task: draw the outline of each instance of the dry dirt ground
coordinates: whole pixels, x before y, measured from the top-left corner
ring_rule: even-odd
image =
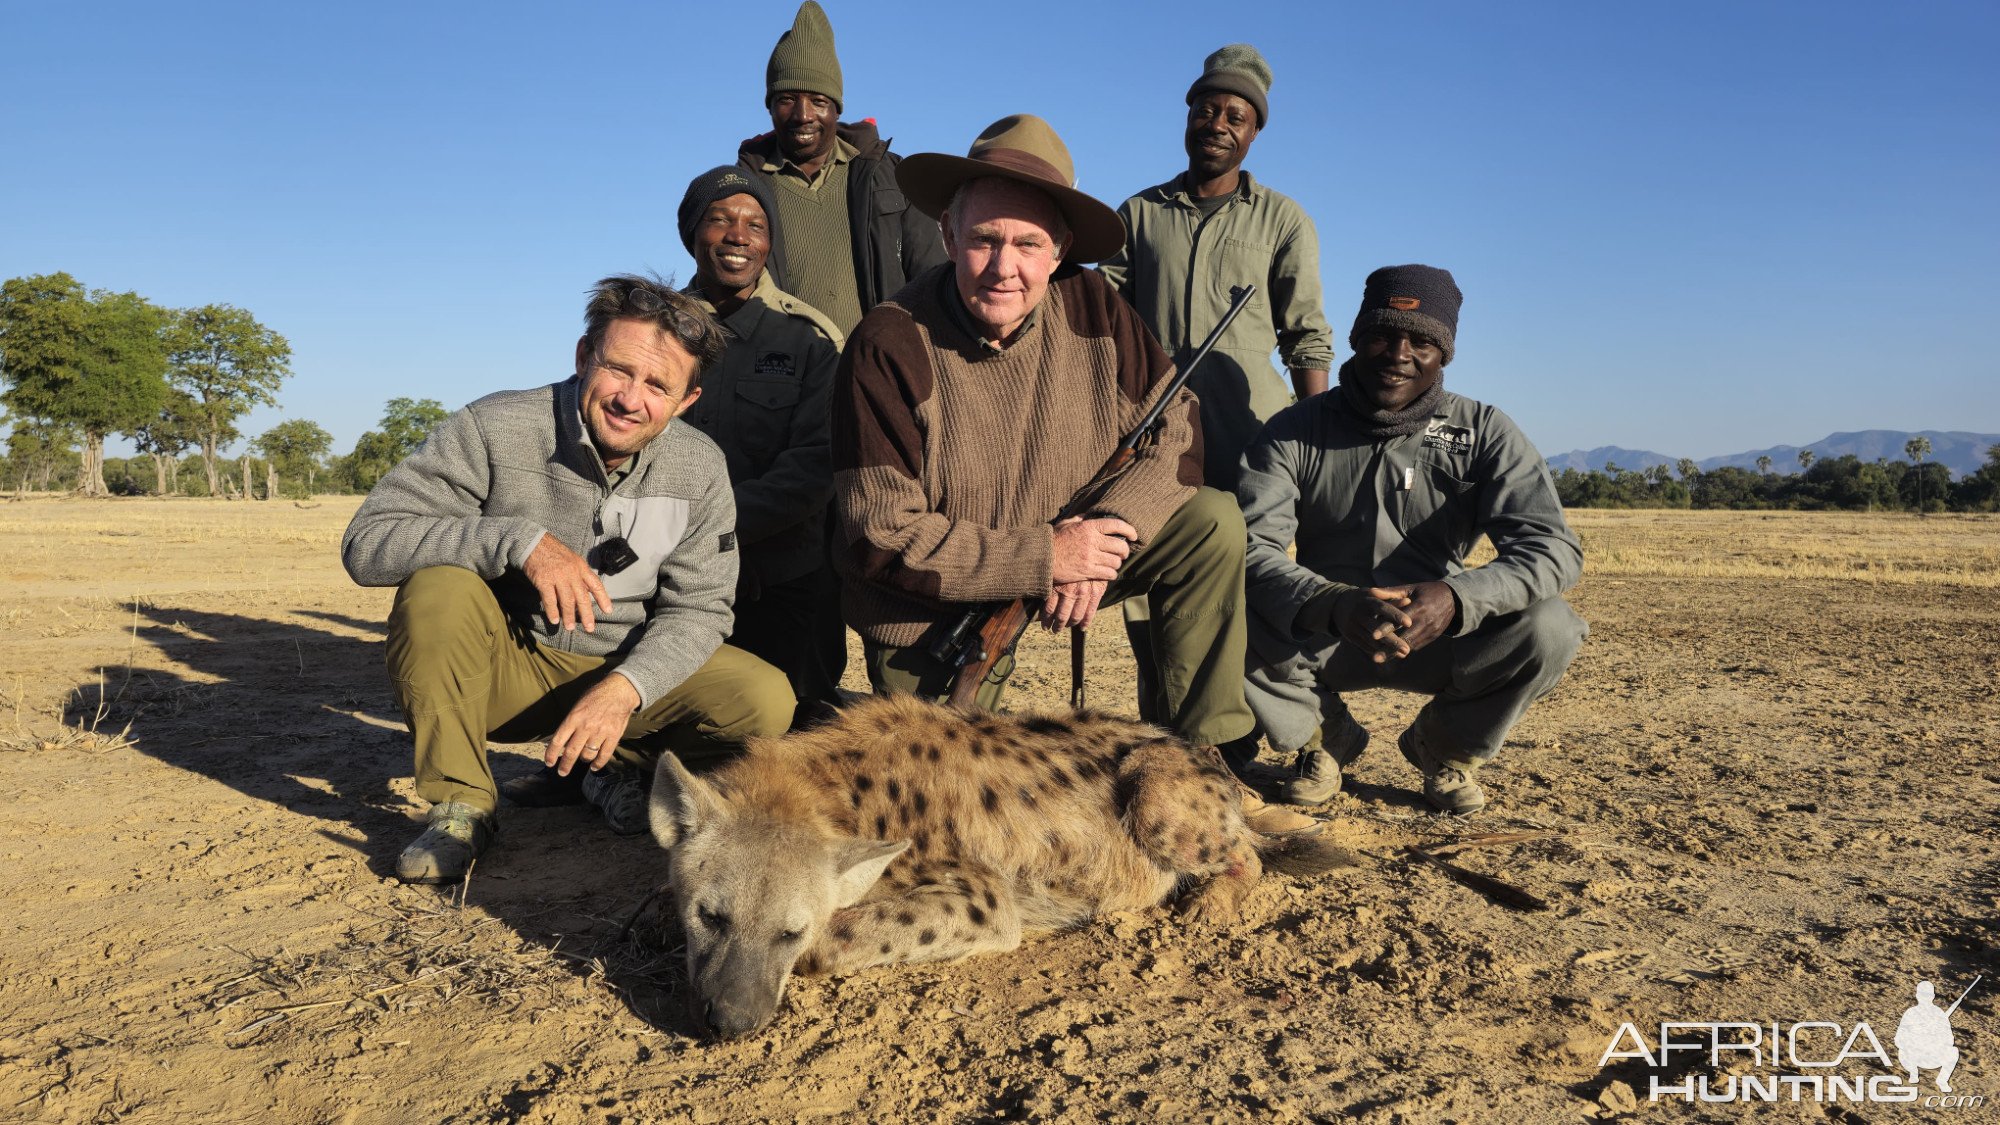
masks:
[[[2000,521],[1951,517],[1576,513],[1592,562],[1572,600],[1594,630],[1565,683],[1525,719],[1486,782],[1494,806],[1468,821],[1426,816],[1392,742],[1416,701],[1372,692],[1354,706],[1377,739],[1330,829],[1368,856],[1362,871],[1260,884],[1237,927],[1193,931],[1166,909],[1108,919],[999,957],[799,983],[769,1033],[717,1046],[689,1036],[672,940],[647,916],[624,932],[661,867],[649,840],[614,838],[583,808],[515,812],[464,892],[404,887],[385,876],[418,823],[405,738],[379,662],[389,591],[355,589],[339,570],[335,545],[353,504],[29,500],[0,505],[0,971],[0,1119],[57,1122],[319,1122],[1214,1121],[1993,1120],[2000,1095],[1995,944],[2000,932]],[[1953,1086],[1986,1106],[1651,1104],[1647,1085],[1819,1071],[1694,1053],[1659,1071],[1634,1058],[1598,1064],[1621,1022],[1657,1035],[1660,1020],[1837,1023],[1805,1033],[1800,1058],[1825,1060],[1864,1021],[1887,1047],[1917,980],[1934,980],[1942,1003],[1988,972],[1953,1018],[1962,1057]],[[1507,832],[1533,837],[1460,849],[1449,860],[1541,897],[1546,912],[1514,911],[1408,850]],[[1063,649],[1039,638],[1027,652],[1015,706],[1053,707],[1065,696]],[[1093,646],[1099,706],[1126,707],[1131,681],[1110,628]],[[529,769],[531,747],[503,747],[502,776]],[[1880,1066],[1851,1058],[1834,1072],[1863,1077]]]

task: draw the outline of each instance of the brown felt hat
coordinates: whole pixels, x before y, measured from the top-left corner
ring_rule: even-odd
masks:
[[[1115,255],[1125,242],[1125,225],[1115,210],[1074,187],[1074,166],[1065,144],[1045,120],[1029,114],[1016,114],[998,120],[981,133],[964,157],[938,153],[919,153],[906,156],[896,168],[897,183],[920,211],[934,218],[941,217],[957,187],[969,180],[984,177],[999,177],[1023,183],[1046,193],[1059,209],[1071,230],[1072,244],[1064,260],[1072,262],[1096,262]]]

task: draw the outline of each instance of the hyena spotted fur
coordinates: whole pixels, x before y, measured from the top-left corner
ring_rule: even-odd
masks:
[[[1188,880],[1183,906],[1203,919],[1229,920],[1267,864],[1286,873],[1314,873],[1352,862],[1346,853],[1310,836],[1268,840],[1245,827],[1234,782],[1218,759],[1148,725],[1089,713],[1020,717],[965,713],[907,697],[874,697],[814,731],[754,743],[744,756],[700,778],[668,754],[660,760],[649,810],[654,836],[669,851],[667,885],[685,932],[694,1014],[713,1034],[738,1035],[762,1028],[774,1015],[792,971],[835,974],[895,963],[945,960],[1014,949],[1026,935],[1076,926],[1102,913],[1154,907]]]

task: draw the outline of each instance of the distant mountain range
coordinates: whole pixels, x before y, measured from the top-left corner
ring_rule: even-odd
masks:
[[[1911,437],[1922,436],[1931,440],[1932,452],[1925,460],[1945,465],[1956,479],[1983,467],[1988,447],[2000,443],[2000,435],[1963,432],[1869,430],[1837,433],[1804,446],[1782,445],[1709,458],[1696,462],[1702,472],[1730,465],[1756,471],[1759,456],[1770,456],[1772,473],[1794,473],[1801,470],[1797,459],[1800,448],[1811,450],[1818,459],[1830,459],[1851,454],[1868,463],[1880,459],[1907,461],[1904,446]],[[1588,450],[1575,450],[1547,457],[1551,471],[1573,468],[1581,471],[1602,470],[1608,461],[1622,469],[1643,471],[1655,465],[1677,466],[1678,458],[1650,451],[1607,446]]]

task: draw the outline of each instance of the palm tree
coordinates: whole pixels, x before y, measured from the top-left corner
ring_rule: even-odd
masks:
[[[1802,472],[1808,471],[1816,459],[1816,455],[1809,449],[1800,449],[1797,454],[1797,459]]]
[[[1918,500],[1917,510],[1920,517],[1924,515],[1925,508],[1923,496],[1923,480],[1921,469],[1923,458],[1932,452],[1932,445],[1927,437],[1920,435],[1911,438],[1905,443],[1904,451],[1916,467]]]
[[[1767,455],[1761,455],[1757,458],[1755,463],[1760,473],[1768,476],[1772,463],[1772,458]]]

